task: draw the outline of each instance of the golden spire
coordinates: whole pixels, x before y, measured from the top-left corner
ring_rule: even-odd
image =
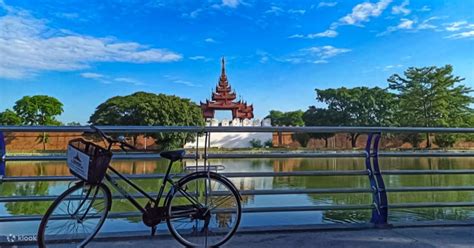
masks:
[[[222,66],[221,64],[221,75],[225,75],[225,59],[226,58],[222,57],[221,62]]]

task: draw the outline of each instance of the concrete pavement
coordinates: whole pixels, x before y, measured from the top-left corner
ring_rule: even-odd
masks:
[[[457,227],[420,227],[380,229],[318,231],[283,231],[252,234],[253,233],[239,233],[227,244],[223,247],[267,248],[292,247],[300,248],[313,247],[338,247],[389,248],[393,247],[414,248],[442,247],[445,248],[461,248],[474,247],[474,226],[459,226]],[[180,247],[176,241],[168,236],[159,236],[159,237],[123,240],[107,241],[96,241],[87,246],[93,248],[106,247],[123,248]],[[72,247],[70,245],[64,244],[52,246],[54,248]],[[36,247],[31,245],[24,245],[22,246],[12,246],[25,248]]]

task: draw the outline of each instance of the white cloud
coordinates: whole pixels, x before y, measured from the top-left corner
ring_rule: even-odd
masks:
[[[289,38],[304,38],[307,36],[300,34],[295,34],[288,37]]]
[[[437,27],[436,25],[429,23],[434,20],[440,19],[440,17],[436,16],[433,17],[431,17],[425,20],[416,27],[417,30],[434,29],[438,28]]]
[[[425,5],[420,9],[418,11],[422,12],[426,12],[431,11],[431,8],[429,6]]]
[[[144,84],[140,81],[132,78],[120,77],[118,78],[114,78],[114,81],[119,82],[129,83],[135,85],[142,85]]]
[[[240,3],[240,1],[238,0],[222,0],[222,6],[224,6],[232,8],[236,8]]]
[[[459,21],[455,22],[444,24],[446,27],[446,31],[455,32],[453,31],[458,31],[464,28],[468,25],[468,22],[466,21]]]
[[[407,8],[406,8],[409,4],[409,0],[405,0],[400,4],[402,5],[393,6],[392,9],[392,14],[400,14],[407,15],[411,13],[411,10]]]
[[[446,36],[445,38],[452,39],[458,39],[469,38],[474,37],[474,23],[470,23],[466,21],[459,21],[455,22],[442,24],[445,26],[445,30],[449,32],[457,32],[457,33]]]
[[[193,18],[197,18],[200,14],[200,13],[204,11],[203,9],[199,8],[197,9],[196,9],[193,11],[189,13],[184,13],[183,12],[182,17]]]
[[[409,19],[405,19],[403,18],[400,23],[395,27],[398,29],[412,29],[413,27],[413,23],[414,25],[415,21]]]
[[[337,2],[321,2],[318,4],[318,8],[325,7],[333,7],[337,5]]]
[[[329,62],[327,60],[319,59],[321,60],[316,60],[312,62],[315,64],[325,64]]]
[[[102,62],[119,62],[138,63],[171,62],[180,60],[182,56],[174,52],[163,49],[154,49],[135,42],[121,42],[114,38],[100,38],[72,33],[54,29],[47,26],[45,21],[33,17],[27,11],[14,9],[1,2],[0,7],[6,11],[6,15],[0,17],[0,77],[7,78],[24,78],[45,71],[70,71],[88,68],[91,63]]]
[[[323,32],[310,34],[306,35],[299,34],[295,34],[288,37],[289,38],[305,38],[312,39],[325,37],[330,38],[336,37],[338,34],[338,32],[330,29]]]
[[[402,64],[398,64],[396,65],[389,65],[385,66],[383,70],[386,71],[393,69],[400,68],[404,66]]]
[[[306,12],[306,10],[302,9],[290,9],[289,8],[288,13],[293,14],[299,14],[304,15]]]
[[[323,59],[325,59],[333,57],[343,53],[346,53],[352,50],[348,49],[342,48],[336,48],[332,46],[328,45],[327,46],[317,47],[313,47],[305,49],[304,50],[317,55],[318,56]]]
[[[447,36],[445,37],[447,38],[454,39],[471,38],[471,37],[474,38],[474,30],[470,30],[472,31],[467,31],[454,34]]]
[[[391,26],[387,28],[387,30],[381,33],[377,34],[377,36],[381,36],[394,32],[398,30],[410,30],[414,29],[414,25],[416,22],[416,21],[408,19],[402,18],[397,26]]]
[[[328,45],[324,46],[312,47],[301,49],[295,53],[278,60],[283,62],[287,62],[296,64],[301,63],[313,63],[317,64],[328,63],[327,60],[338,55],[352,51],[350,49],[342,48],[338,48]]]
[[[106,77],[102,74],[87,72],[83,73],[80,73],[81,77],[92,79],[98,79]]]
[[[337,36],[338,34],[338,32],[334,30],[326,30],[326,31],[319,33],[311,34],[310,33],[307,37],[311,39],[316,38],[324,37],[328,37],[332,38]]]
[[[217,43],[215,42],[217,41],[212,38],[207,38],[203,41],[210,43]]]
[[[405,30],[411,32],[416,32],[424,30],[434,30],[439,31],[438,26],[432,23],[434,20],[438,20],[443,18],[445,17],[433,16],[420,22],[416,19],[413,20],[405,18],[400,19],[400,23],[397,25],[388,27],[385,31],[378,34],[376,35],[378,36],[382,36],[400,30]]]
[[[170,82],[175,84],[179,84],[184,85],[190,87],[200,87],[203,85],[197,84],[196,83],[186,80],[184,80],[180,78],[173,76],[168,75],[164,75],[165,80],[169,81]]]
[[[270,14],[279,15],[284,12],[282,8],[275,6],[271,6],[270,9],[266,10],[264,13],[266,14]]]
[[[199,55],[195,56],[193,56],[189,57],[190,60],[199,61],[210,61],[211,59],[207,57]]]
[[[357,5],[353,8],[351,13],[341,18],[338,23],[333,24],[333,28],[337,27],[338,24],[345,25],[357,25],[361,26],[363,22],[368,22],[371,17],[379,17],[391,2],[393,0],[381,0],[378,3],[364,2]]]
[[[135,85],[143,85],[145,84],[140,81],[132,78],[126,77],[113,77],[106,75],[97,73],[89,72],[83,72],[85,73],[80,73],[80,76],[84,78],[91,79],[102,83],[109,84],[116,82],[127,83]]]

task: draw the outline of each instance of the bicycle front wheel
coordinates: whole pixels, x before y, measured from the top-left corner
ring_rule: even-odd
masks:
[[[111,194],[109,189],[103,184],[96,185],[92,185],[81,182],[68,189],[56,199],[46,212],[41,221],[37,236],[39,247],[46,247],[48,244],[70,242],[76,247],[83,247],[92,240],[103,224],[111,207]]]
[[[195,173],[181,179],[168,196],[167,201],[167,209],[168,213],[167,224],[172,235],[183,245],[187,247],[217,247],[222,245],[230,239],[237,229],[239,225],[241,217],[241,208],[240,195],[231,182],[219,175],[214,173]]]

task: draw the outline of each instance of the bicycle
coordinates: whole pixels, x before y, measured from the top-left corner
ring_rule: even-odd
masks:
[[[84,247],[94,238],[104,224],[112,205],[112,195],[108,186],[104,182],[104,178],[122,196],[141,212],[143,224],[151,228],[151,235],[155,234],[157,226],[161,221],[166,221],[168,229],[174,238],[181,244],[187,247],[217,247],[227,242],[236,231],[240,223],[242,209],[241,204],[241,197],[235,185],[227,178],[214,172],[208,171],[196,171],[185,176],[176,182],[169,175],[174,162],[181,161],[186,151],[182,150],[161,152],[160,156],[169,160],[169,164],[156,197],[152,196],[109,165],[113,154],[111,150],[114,145],[118,145],[123,151],[136,150],[135,146],[129,145],[123,137],[116,139],[107,135],[97,127],[91,126],[101,137],[107,141],[108,147],[104,148],[81,138],[69,141],[68,150],[68,166],[71,173],[81,180],[62,193],[52,204],[46,212],[41,221],[37,237],[39,247],[44,247],[48,244],[68,240],[75,241],[78,247]],[[121,180],[141,194],[148,202],[143,206],[118,183],[117,179]],[[170,188],[162,204],[160,204],[165,188],[170,183]]]

